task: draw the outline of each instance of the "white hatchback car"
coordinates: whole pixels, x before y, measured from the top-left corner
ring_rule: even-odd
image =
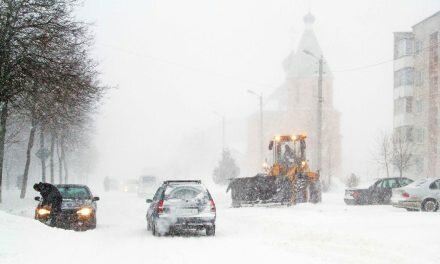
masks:
[[[393,189],[393,193],[391,201],[393,206],[406,209],[409,211],[421,211],[434,212],[439,210],[440,192],[440,178],[433,179],[429,178],[416,181],[404,187]]]

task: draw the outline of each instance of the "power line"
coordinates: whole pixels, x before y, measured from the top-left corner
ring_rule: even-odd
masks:
[[[357,71],[361,70],[375,67],[388,63],[392,62],[397,59],[395,59],[394,58],[389,60],[379,62],[372,64],[356,67],[347,69],[334,71],[335,73],[339,72],[340,73],[344,72]],[[424,52],[428,49],[438,47],[438,43],[435,45],[431,45],[423,48],[418,51],[417,53],[409,54],[410,56],[414,56],[419,55],[419,54]]]
[[[357,67],[341,70],[334,71],[332,72],[339,73],[354,71],[357,71],[365,69],[371,68],[388,63],[392,62],[395,60],[393,59],[389,60],[388,60],[372,64]]]

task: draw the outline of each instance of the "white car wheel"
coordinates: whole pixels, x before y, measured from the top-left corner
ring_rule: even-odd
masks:
[[[424,202],[422,206],[422,210],[428,212],[434,212],[438,210],[438,204],[435,200],[429,199]]]

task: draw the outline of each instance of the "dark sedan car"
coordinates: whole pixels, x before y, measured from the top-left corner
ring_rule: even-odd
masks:
[[[215,231],[216,209],[215,204],[208,190],[202,185],[200,181],[165,181],[161,187],[157,191],[152,200],[146,199],[150,205],[146,216],[148,229],[156,236],[168,234],[177,231],[185,229],[198,230],[205,230],[207,236],[215,236]]]
[[[94,229],[97,223],[96,216],[97,206],[96,201],[98,201],[100,197],[94,197],[88,187],[84,185],[70,184],[59,184],[55,185],[61,194],[63,199],[61,207],[61,212],[54,217],[52,226],[69,229],[80,230]],[[35,197],[35,200],[40,201],[35,211],[35,219],[36,219],[44,223],[48,223],[50,219],[51,208],[41,207],[41,197]]]
[[[410,184],[413,180],[403,177],[399,177],[395,178],[386,178],[376,179],[371,183],[359,188],[351,188],[345,190],[345,195],[344,199],[345,203],[349,205],[360,204],[390,204],[390,200],[392,196],[392,189],[399,188]]]

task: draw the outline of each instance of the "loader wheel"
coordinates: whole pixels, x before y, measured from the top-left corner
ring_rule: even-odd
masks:
[[[295,198],[295,203],[302,203],[307,202],[307,191],[308,179],[304,176],[300,175],[302,176],[298,176],[294,183],[294,189],[295,195],[294,200]]]
[[[309,201],[312,203],[320,203],[322,200],[322,192],[321,185],[319,181],[318,181],[314,183],[310,183],[309,188],[310,197]]]
[[[238,202],[234,200],[232,202],[232,206],[233,208],[237,208],[241,207],[241,206],[240,202]]]

